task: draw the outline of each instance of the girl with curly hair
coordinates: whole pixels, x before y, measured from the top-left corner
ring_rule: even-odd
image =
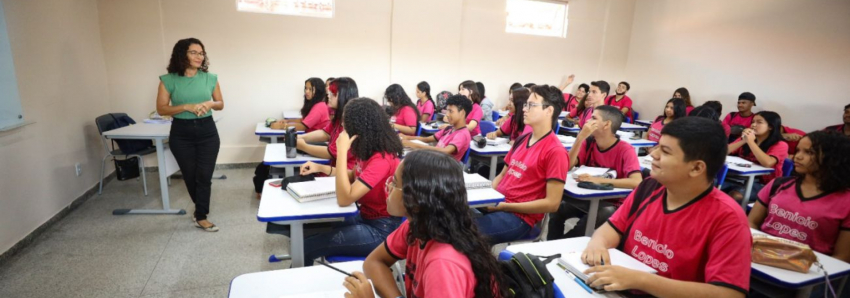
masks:
[[[384,297],[402,297],[389,268],[399,260],[406,260],[405,288],[408,297],[511,297],[505,288],[498,286],[506,284],[498,262],[490,252],[490,246],[478,230],[467,202],[467,192],[463,181],[462,166],[449,156],[433,151],[415,151],[406,156],[386,185],[388,196],[387,210],[391,215],[407,217],[407,221],[387,237],[386,241],[369,254],[362,268],[371,279],[378,294]],[[345,285],[354,297],[372,297],[372,287],[361,272],[354,272],[355,277],[346,278]],[[360,286],[369,291],[359,291]]]
[[[305,266],[311,266],[315,258],[330,255],[345,255],[366,256],[400,225],[401,219],[390,215],[387,211],[385,182],[396,171],[403,149],[400,140],[390,125],[388,117],[380,105],[370,98],[357,98],[347,104],[342,114],[345,130],[341,132],[336,140],[336,147],[339,153],[334,164],[324,165],[308,162],[301,167],[301,175],[320,173],[330,176],[335,176],[337,203],[341,206],[358,205],[359,214],[340,223],[333,224],[330,231],[326,231],[326,226],[320,225],[306,226],[304,248]],[[354,156],[354,170],[347,170],[349,151]]]
[[[390,105],[395,113],[391,118],[392,127],[396,130],[403,134],[411,136],[416,134],[419,124],[418,118],[420,118],[419,111],[412,101],[406,93],[401,85],[397,84],[391,84],[385,91],[384,97]]]

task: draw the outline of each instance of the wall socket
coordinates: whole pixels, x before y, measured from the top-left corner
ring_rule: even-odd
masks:
[[[82,173],[82,168],[80,163],[76,163],[75,166],[75,175],[79,177]]]

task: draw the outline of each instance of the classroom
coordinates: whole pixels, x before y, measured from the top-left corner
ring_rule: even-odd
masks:
[[[850,1],[557,0],[0,0],[0,297],[828,297],[850,297],[850,99],[836,93],[850,80]]]

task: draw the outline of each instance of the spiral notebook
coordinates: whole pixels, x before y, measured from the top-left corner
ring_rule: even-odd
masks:
[[[468,190],[473,189],[477,189],[488,188],[492,187],[491,181],[477,174],[470,174],[464,172],[463,174],[465,185]]]
[[[613,248],[608,250],[612,265],[622,266],[623,267],[634,270],[641,271],[652,274],[657,274],[657,271],[638,260],[619,250]],[[558,260],[559,265],[566,270],[572,273],[577,277],[586,282],[589,276],[584,274],[584,271],[588,269],[589,265],[585,264],[581,259],[582,252],[578,251],[564,254]]]
[[[318,177],[313,181],[290,183],[287,187],[287,192],[295,199],[300,202],[307,202],[326,199],[336,198],[336,188],[335,177]]]

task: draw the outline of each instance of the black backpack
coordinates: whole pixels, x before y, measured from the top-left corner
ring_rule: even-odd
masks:
[[[150,148],[154,146],[151,140],[116,139],[111,140],[118,145],[118,146],[124,154],[132,154]],[[104,131],[114,130],[115,129],[128,126],[136,123],[131,117],[124,115],[116,117],[115,114],[110,113],[109,115],[114,119],[113,123],[104,128]]]
[[[503,271],[506,276],[505,281],[510,292],[516,297],[541,298],[553,298],[555,293],[554,286],[554,280],[545,265],[562,255],[559,254],[543,257],[519,252],[513,255],[510,260],[500,262]]]

